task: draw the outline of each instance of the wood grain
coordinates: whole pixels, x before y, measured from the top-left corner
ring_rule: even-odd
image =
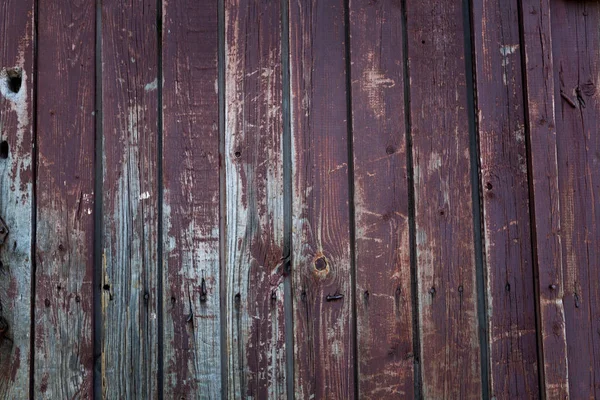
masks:
[[[0,398],[28,398],[30,388],[30,363],[31,305],[33,300],[32,285],[32,246],[33,162],[33,109],[34,71],[33,67],[34,1],[4,1],[0,6],[0,34],[4,40],[0,50],[0,217],[8,227],[9,233],[0,248],[0,322],[8,325],[0,335]]]
[[[574,399],[600,397],[600,343],[597,336],[600,331],[600,269],[600,205],[599,201],[600,193],[600,139],[598,135],[598,124],[600,120],[600,106],[597,89],[600,72],[600,4],[596,2],[567,2],[551,1],[552,37],[552,54],[554,65],[554,95],[556,118],[556,141],[560,206],[561,237],[564,285],[563,299],[568,357],[569,396]]]
[[[407,4],[408,58],[409,63],[414,174],[419,324],[420,333],[423,397],[435,399],[456,397],[474,399],[482,396],[478,327],[476,275],[471,191],[468,110],[465,69],[464,26],[462,3],[445,1],[440,3]]]
[[[38,154],[37,177],[37,221],[35,323],[35,392],[38,397],[50,399],[86,399],[92,397],[93,339],[93,287],[94,180],[95,88],[95,12],[94,1],[39,1],[38,45],[38,83],[37,134]]]
[[[283,285],[283,182],[281,32],[281,2],[264,0],[225,0],[226,59],[226,106],[225,151],[227,215],[226,310],[228,337],[228,385],[230,398],[286,399],[284,294]]]
[[[164,398],[221,398],[221,346],[220,333],[221,319],[220,308],[219,207],[220,201],[219,184],[219,118],[217,53],[218,47],[218,35],[217,0],[203,1],[184,0],[180,1],[164,1],[163,6],[162,48],[163,88],[163,176],[164,184],[162,237],[164,253],[163,293],[164,331]]]
[[[477,104],[481,163],[481,186],[483,190],[483,219],[487,273],[487,298],[490,359],[485,361],[490,364],[490,395],[498,399],[539,398],[535,304],[529,206],[529,193],[525,131],[525,114],[523,100],[522,64],[519,31],[519,8],[517,1],[488,0],[472,3],[474,39],[474,50],[476,65]]]
[[[346,72],[344,2],[339,0],[314,0],[290,3],[291,124],[292,130],[293,261],[292,270],[294,316],[295,392],[297,398],[330,398],[351,399],[355,396],[353,339],[353,322],[350,247],[347,110],[346,105]]]
[[[103,193],[102,238],[103,242],[101,294],[102,314],[102,381],[103,395],[107,398],[138,398],[151,399],[157,397],[158,340],[157,313],[157,276],[158,184],[157,178],[158,100],[157,2],[153,0],[142,0],[124,3],[116,0],[104,0],[101,5],[102,25],[101,51],[102,59]]]
[[[366,399],[414,398],[412,303],[409,233],[409,218],[404,86],[403,18],[401,6],[394,1],[366,2],[351,0],[350,5],[350,23],[352,111],[356,226],[356,289],[359,396]]]
[[[539,304],[539,332],[543,354],[543,362],[544,390],[546,398],[569,398],[566,334],[565,325],[563,265],[561,229],[561,212],[559,194],[555,113],[554,66],[552,54],[552,45],[550,13],[550,5],[548,1],[523,0],[522,4],[523,38],[526,74],[526,99],[528,106],[528,120],[529,160],[531,180],[530,184],[533,196],[533,223],[535,260],[538,278]]]

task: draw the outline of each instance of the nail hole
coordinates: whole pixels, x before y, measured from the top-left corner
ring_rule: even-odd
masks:
[[[105,284],[104,286],[103,284],[103,289],[107,291],[111,290],[110,289],[110,285],[109,284]]]
[[[424,44],[425,44],[425,40],[422,40],[421,43]]]
[[[7,159],[9,154],[9,145],[7,141],[4,141],[0,142],[0,158],[5,159]]]
[[[487,182],[486,185],[486,189],[488,190],[492,190],[493,186],[491,183],[492,182]]]
[[[20,69],[10,69],[6,71],[7,77],[7,85],[9,90],[15,94],[19,92],[22,85],[22,74]]]
[[[44,303],[46,307],[50,307],[50,301],[49,299],[45,299]]]
[[[240,151],[236,151],[234,154],[236,158],[240,158],[241,157],[241,153]]]
[[[396,150],[395,150],[394,146],[390,145],[386,147],[386,153],[389,155],[394,154]]]

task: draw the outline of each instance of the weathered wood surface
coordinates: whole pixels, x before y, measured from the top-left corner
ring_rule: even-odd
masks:
[[[339,0],[317,0],[290,3],[289,14],[290,32],[291,100],[293,207],[293,252],[292,269],[294,316],[295,394],[297,398],[329,398],[352,399],[355,395],[354,345],[350,243],[348,156],[348,139],[344,2]]]
[[[103,395],[107,398],[138,398],[151,399],[157,397],[158,340],[157,311],[157,289],[158,191],[157,156],[158,128],[158,46],[156,0],[147,0],[125,3],[114,0],[103,0],[101,9],[102,25],[101,35],[102,77],[102,164],[103,168],[102,269],[101,276],[102,342],[101,355]]]
[[[38,156],[36,190],[37,202],[35,328],[34,390],[37,396],[44,398],[91,398],[93,374],[93,298],[92,294],[94,213],[95,57],[95,5],[88,1],[40,1],[38,29],[37,136]]]
[[[460,2],[430,3],[424,4],[407,4],[408,58],[410,81],[410,106],[413,144],[418,301],[423,398],[481,398],[481,378],[478,328],[476,274],[470,169],[469,134],[467,95],[465,61],[463,8]]]
[[[561,240],[561,213],[559,196],[555,110],[554,67],[552,49],[550,3],[546,0],[540,1],[524,0],[522,4],[523,34],[526,80],[526,97],[528,112],[529,159],[531,182],[533,223],[532,228],[534,235],[533,243],[538,279],[537,283],[540,325],[538,334],[541,338],[541,348],[543,352],[543,379],[546,398],[553,399],[569,397],[566,335],[565,331],[563,263]]]
[[[600,329],[600,168],[600,139],[599,135],[600,105],[597,88],[600,76],[600,8],[598,2],[571,2],[551,1],[552,43],[552,54],[554,62],[554,95],[556,118],[556,142],[560,199],[560,211],[563,279],[564,287],[563,295],[568,358],[568,372],[569,394],[572,399],[600,398],[600,343],[598,336]]]
[[[282,119],[281,24],[281,2],[264,0],[225,0],[226,56],[225,60],[226,114],[225,126],[226,208],[226,309],[227,321],[228,393],[230,398],[286,399],[284,289],[283,280],[284,264],[283,251],[284,229]]]
[[[31,332],[32,272],[33,259],[32,253],[33,153],[33,106],[34,70],[33,66],[34,26],[34,1],[5,1],[0,7],[0,34],[5,44],[0,48],[0,218],[8,225],[9,235],[0,230],[0,237],[3,243],[0,247],[0,333],[0,398],[27,398],[30,390],[30,336]]]
[[[162,162],[164,186],[163,205],[163,254],[164,372],[164,397],[169,398],[221,398],[221,359],[220,267],[219,246],[220,234],[219,219],[220,199],[219,182],[220,178],[218,84],[217,53],[218,47],[217,0],[200,2],[185,0],[163,2],[162,50],[163,92],[163,153]]]
[[[356,290],[358,379],[359,397],[370,399],[414,398],[412,302],[409,227],[409,206],[406,129],[405,122],[403,26],[404,20],[401,7],[392,1],[366,2],[352,0],[350,4],[350,22],[352,117],[356,227]]]
[[[523,101],[522,63],[519,30],[519,7],[517,1],[486,0],[482,2],[473,2],[473,31],[482,33],[474,36],[474,50],[476,66],[477,108],[481,162],[481,179],[487,279],[486,283],[490,356],[490,396],[498,399],[535,398],[539,396],[536,334],[535,304],[529,206],[529,192],[527,162],[528,157],[525,139],[525,111]]]

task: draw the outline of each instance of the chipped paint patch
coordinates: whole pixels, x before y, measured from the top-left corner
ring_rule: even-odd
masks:
[[[157,89],[158,81],[156,77],[152,82],[146,84],[144,88],[144,89],[146,92],[150,92],[155,90]]]

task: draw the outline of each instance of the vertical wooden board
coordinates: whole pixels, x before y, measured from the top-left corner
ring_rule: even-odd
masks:
[[[534,250],[536,257],[538,279],[540,332],[543,362],[544,386],[545,396],[550,399],[569,397],[564,305],[563,301],[565,290],[563,280],[561,238],[561,219],[558,180],[557,149],[555,120],[554,73],[550,19],[550,5],[548,1],[522,0],[523,42],[525,56],[526,80],[526,98],[528,110],[529,162],[531,180],[530,185],[533,197],[533,214]]]
[[[537,341],[529,205],[529,194],[525,132],[518,3],[514,1],[487,0],[472,3],[474,42],[476,62],[476,76],[478,119],[480,144],[484,234],[487,272],[487,297],[490,356],[490,376],[491,396],[498,399],[535,398],[539,396],[537,361]]]
[[[185,0],[181,1],[167,1],[163,3],[162,55],[163,79],[163,168],[164,190],[163,205],[164,291],[164,397],[169,398],[219,398],[221,394],[220,288],[219,227],[220,184],[219,179],[219,117],[217,53],[218,49],[217,0],[200,2]]]
[[[346,91],[346,72],[344,2],[339,0],[315,0],[290,3],[290,41],[292,136],[293,222],[293,280],[295,375],[295,390],[297,398],[354,398],[353,312],[351,279],[348,163]]]
[[[157,397],[158,336],[157,323],[157,245],[158,211],[157,173],[158,109],[157,1],[143,0],[123,3],[116,0],[103,0],[102,5],[102,115],[103,137],[103,253],[101,302],[102,306],[102,381],[103,395],[108,398],[140,398],[151,399]]]
[[[478,329],[476,275],[470,170],[469,131],[466,82],[465,69],[464,26],[462,2],[407,4],[408,55],[410,76],[410,92],[415,188],[418,297],[423,396],[427,398],[481,398],[482,391]]]
[[[38,37],[37,132],[38,154],[37,177],[37,201],[35,329],[35,393],[42,398],[55,399],[91,398],[93,377],[93,258],[94,210],[95,58],[95,4],[89,1],[44,1],[39,1]]]
[[[226,301],[228,338],[228,387],[230,398],[286,399],[285,368],[285,336],[283,276],[283,185],[281,37],[281,2],[264,0],[225,0],[226,59],[226,111],[225,150],[227,217]]]
[[[350,5],[350,25],[352,110],[356,228],[356,296],[359,392],[361,399],[414,398],[412,302],[409,234],[408,217],[409,213],[408,196],[404,85],[403,31],[402,26],[403,17],[400,5],[393,1],[365,2],[351,0]]]
[[[565,320],[568,356],[569,388],[570,396],[574,399],[600,397],[600,342],[597,337],[600,330],[600,272],[597,268],[600,264],[600,210],[599,206],[600,188],[600,140],[598,133],[600,118],[600,105],[597,89],[600,77],[600,4],[596,2],[575,2],[551,1],[552,43],[554,66],[556,125],[557,135],[556,139],[561,211],[561,223],[563,258]]]
[[[0,247],[0,322],[7,325],[0,338],[0,398],[25,398],[29,395],[30,377],[30,359],[32,255],[33,152],[32,139],[34,74],[33,69],[34,1],[4,1],[0,7],[0,33],[4,39],[0,52],[0,218],[8,225],[9,234],[5,237],[5,231],[1,235],[3,243]]]

